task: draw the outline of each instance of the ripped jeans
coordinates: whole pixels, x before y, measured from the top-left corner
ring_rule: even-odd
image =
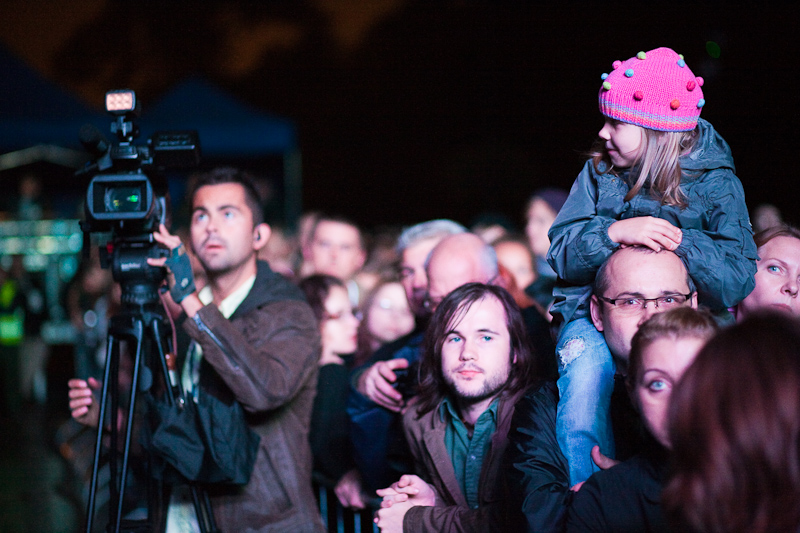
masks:
[[[559,334],[556,349],[559,371],[558,387],[559,399],[556,422],[556,434],[559,445],[568,462],[570,479],[570,486],[588,479],[592,473],[599,470],[590,457],[592,447],[599,444],[601,453],[614,458],[615,450],[609,408],[614,385],[615,364],[602,333],[597,330],[589,318],[576,319],[564,325]]]

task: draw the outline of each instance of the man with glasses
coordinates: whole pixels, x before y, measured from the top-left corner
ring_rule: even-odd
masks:
[[[626,374],[631,339],[641,324],[653,314],[683,305],[697,308],[697,293],[693,282],[689,276],[683,263],[677,255],[668,251],[657,252],[645,247],[633,246],[620,249],[611,256],[598,272],[590,305],[591,319],[598,331],[602,332],[615,361],[618,373]]]

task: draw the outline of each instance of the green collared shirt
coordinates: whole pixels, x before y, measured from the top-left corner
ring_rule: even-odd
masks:
[[[446,423],[445,439],[445,447],[451,458],[457,480],[470,508],[476,510],[479,506],[479,500],[478,496],[482,463],[491,445],[491,438],[497,427],[497,412],[499,399],[495,399],[488,408],[478,417],[471,436],[468,429],[462,421],[455,404],[449,398],[445,398],[440,408],[440,415]]]

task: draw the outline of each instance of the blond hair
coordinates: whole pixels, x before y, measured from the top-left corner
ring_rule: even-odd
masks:
[[[630,189],[624,200],[629,201],[636,196],[645,184],[649,184],[651,195],[663,204],[674,205],[684,208],[688,205],[686,196],[680,188],[683,173],[680,164],[679,159],[682,154],[690,152],[697,138],[697,129],[686,132],[670,132],[641,128],[642,136],[640,148],[632,166],[629,181]],[[611,173],[618,174],[612,167],[604,141],[600,140],[589,154],[598,173],[602,172],[598,167],[601,162],[605,162]]]

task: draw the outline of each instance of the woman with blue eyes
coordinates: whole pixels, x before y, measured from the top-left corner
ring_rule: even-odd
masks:
[[[628,390],[633,404],[641,415],[643,429],[647,434],[643,451],[626,461],[592,475],[574,495],[567,518],[567,532],[594,532],[609,531],[654,532],[669,531],[660,503],[660,495],[665,478],[668,455],[671,445],[667,429],[667,413],[673,389],[707,340],[716,333],[717,324],[709,313],[688,307],[679,307],[653,316],[642,325],[632,340],[627,379]]]
[[[800,279],[800,229],[785,225],[779,225],[759,232],[754,238],[758,251],[757,271],[755,275],[755,288],[736,308],[737,322],[758,310],[772,310],[800,316],[800,302],[798,298]]]

